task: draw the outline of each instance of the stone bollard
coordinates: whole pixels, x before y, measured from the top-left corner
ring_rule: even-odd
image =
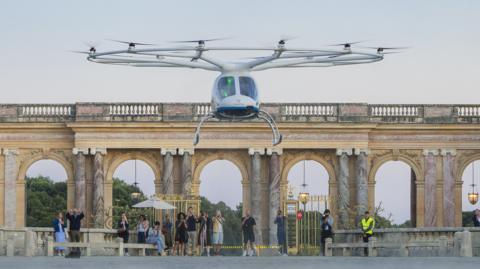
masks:
[[[36,247],[35,238],[35,234],[32,230],[28,229],[25,230],[24,239],[24,256],[27,257],[31,257],[35,255]]]
[[[324,251],[325,251],[324,255],[328,257],[331,257],[332,255],[332,238],[326,238],[325,241],[325,246]]]
[[[376,257],[377,255],[376,243],[377,241],[376,237],[370,237],[368,243],[368,256],[371,257]]]
[[[14,256],[15,248],[15,239],[17,235],[16,232],[15,234],[9,235],[7,239],[6,248],[6,256],[8,257],[12,257]]]
[[[462,232],[455,232],[454,237],[454,254],[455,256],[466,257],[472,257],[472,250],[471,233],[467,230],[466,230]]]
[[[118,243],[119,247],[118,245],[118,250],[117,252],[118,256],[124,256],[124,245],[123,238],[118,237],[118,238],[115,239],[115,242]]]
[[[54,241],[52,236],[48,236],[47,239],[47,256],[50,257],[54,256],[54,247],[53,245]]]
[[[440,236],[439,239],[439,249],[438,256],[442,257],[447,256],[447,254],[448,240],[446,236]]]

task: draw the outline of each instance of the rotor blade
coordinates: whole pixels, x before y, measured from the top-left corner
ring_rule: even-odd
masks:
[[[115,42],[127,44],[142,45],[157,45],[155,44],[146,43],[132,42],[119,40],[109,39],[108,40]]]
[[[230,37],[224,37],[222,38],[217,38],[207,39],[191,40],[185,40],[175,41],[171,41],[169,42],[178,43],[192,43],[207,42],[214,41],[227,40],[232,38]]]
[[[330,46],[340,46],[351,45],[361,43],[369,41],[367,40],[363,40],[361,41],[349,42],[334,44],[327,45]]]
[[[388,50],[403,49],[408,49],[411,47],[376,47],[364,46],[360,46],[361,48],[376,49]]]
[[[83,54],[88,54],[86,55],[90,54],[90,52],[82,51],[70,51],[68,52]]]
[[[282,35],[280,39],[280,41],[288,41],[299,38],[299,36],[294,36]]]
[[[101,44],[101,42],[89,42],[83,41],[82,43],[86,46],[90,48],[95,48],[100,46]]]

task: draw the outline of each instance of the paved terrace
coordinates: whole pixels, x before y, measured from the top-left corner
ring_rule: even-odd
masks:
[[[316,269],[320,268],[331,269],[385,269],[383,268],[414,269],[418,268],[425,269],[429,269],[452,268],[457,269],[470,268],[477,268],[480,261],[478,258],[441,258],[437,257],[409,258],[378,258],[356,257],[276,257],[166,257],[92,257],[77,259],[67,259],[60,257],[10,258],[0,257],[0,268],[17,269],[39,269],[64,268],[75,269],[80,268],[85,269],[101,269],[105,268],[112,269],[121,269],[128,268],[136,269],[140,268],[151,269],[177,269],[181,268],[196,269],[211,269],[215,268],[242,269]]]
[[[402,123],[409,124],[448,123],[453,124],[480,123],[480,105],[426,104],[397,104],[393,105],[383,104],[348,103],[264,103],[261,107],[270,113],[278,122],[318,122],[341,123]],[[155,122],[182,121],[196,121],[210,111],[210,103],[77,103],[75,104],[0,104],[0,122],[63,122],[86,121],[151,121]]]

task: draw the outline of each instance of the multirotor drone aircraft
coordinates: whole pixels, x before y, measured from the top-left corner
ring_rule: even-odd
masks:
[[[276,68],[325,67],[344,65],[372,63],[382,60],[385,53],[395,53],[384,51],[402,48],[368,47],[358,47],[363,49],[353,50],[352,45],[359,42],[354,42],[332,45],[342,47],[342,49],[321,49],[287,48],[285,39],[280,40],[276,46],[268,47],[214,47],[206,46],[206,42],[217,40],[216,39],[204,40],[179,41],[183,43],[192,43],[197,44],[192,46],[164,47],[156,47],[152,44],[138,43],[134,42],[116,41],[128,45],[128,49],[99,52],[92,46],[88,52],[80,52],[88,55],[87,60],[97,63],[143,67],[197,68],[212,71],[221,72],[214,82],[211,103],[211,112],[201,119],[196,129],[193,144],[198,144],[200,136],[200,130],[205,121],[215,118],[219,120],[237,120],[262,119],[269,125],[273,133],[273,146],[281,143],[282,137],[274,120],[268,113],[260,109],[259,92],[254,79],[250,76],[251,72]],[[255,52],[272,51],[271,55],[235,61],[225,61],[206,55],[215,51],[248,51]],[[149,46],[145,48],[137,49],[138,45]]]

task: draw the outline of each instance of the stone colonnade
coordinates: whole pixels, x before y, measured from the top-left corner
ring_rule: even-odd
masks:
[[[179,194],[185,197],[194,197],[199,195],[199,176],[203,167],[211,161],[217,159],[231,160],[242,171],[243,197],[244,209],[250,209],[257,222],[256,234],[258,242],[276,244],[276,226],[272,222],[277,210],[281,208],[286,195],[287,174],[292,165],[302,159],[308,159],[317,154],[328,164],[330,192],[332,210],[336,220],[336,228],[353,228],[365,210],[374,210],[375,174],[384,161],[399,160],[406,162],[412,169],[412,219],[417,227],[449,227],[461,225],[461,176],[466,165],[477,157],[478,153],[472,152],[457,154],[457,150],[450,149],[400,150],[382,150],[355,148],[323,149],[313,150],[270,148],[230,149],[219,150],[183,148],[139,149],[124,150],[99,148],[75,148],[68,153],[67,149],[55,155],[33,151],[26,154],[24,149],[8,149],[2,148],[0,158],[0,225],[7,227],[24,227],[25,220],[25,187],[24,178],[29,158],[39,159],[43,156],[53,156],[64,165],[71,163],[73,172],[68,180],[68,206],[79,208],[87,212],[89,227],[111,227],[112,223],[108,221],[112,205],[112,178],[114,170],[124,160],[138,158],[148,158],[148,164],[155,170],[155,179],[156,193],[169,194]],[[208,156],[215,150],[219,155]],[[125,155],[129,152],[135,152],[135,155]],[[149,158],[144,156],[148,150]]]

